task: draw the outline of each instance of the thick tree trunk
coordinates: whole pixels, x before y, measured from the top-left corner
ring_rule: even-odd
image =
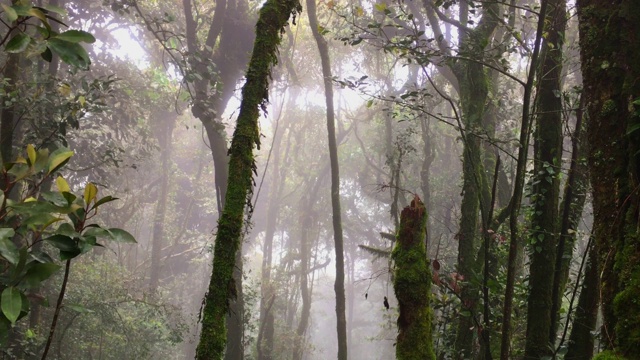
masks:
[[[529,236],[530,254],[530,266],[525,359],[537,359],[554,354],[550,340],[553,294],[553,282],[555,271],[557,237],[558,231],[558,212],[562,150],[562,99],[557,94],[561,94],[562,54],[564,32],[566,25],[565,0],[548,0],[545,25],[546,36],[541,51],[541,64],[537,95],[537,107],[534,152],[534,173],[531,198],[533,213],[531,217],[531,231]]]
[[[337,360],[347,360],[346,303],[344,281],[345,277],[344,254],[344,247],[341,216],[340,195],[340,184],[338,155],[335,128],[335,120],[331,68],[327,42],[320,33],[317,20],[315,0],[306,0],[310,26],[318,47],[321,60],[326,104],[328,141],[331,169],[331,191],[332,213],[336,261],[336,277],[334,287],[336,295],[336,310],[338,349]]]
[[[433,312],[430,306],[431,288],[431,274],[424,241],[426,231],[427,213],[424,205],[416,194],[410,206],[405,207],[401,214],[401,220],[396,244],[392,253],[392,257],[395,266],[393,283],[395,294],[399,304],[398,333],[396,344],[396,359],[400,360],[427,359],[435,359],[432,336],[432,322]]]
[[[616,351],[629,358],[640,358],[640,304],[637,300],[640,296],[640,249],[638,245],[640,222],[640,157],[640,120],[637,101],[640,96],[640,54],[637,50],[640,46],[640,2],[633,0],[621,0],[614,3],[606,0],[578,0],[577,4],[580,24],[580,41],[583,81],[589,119],[588,126],[590,178],[593,192],[594,230],[602,288],[601,295],[603,319],[602,336],[603,346]]]
[[[226,330],[224,319],[228,309],[228,300],[234,296],[231,290],[233,286],[233,271],[237,252],[240,247],[240,242],[244,220],[244,208],[251,194],[252,182],[252,174],[255,167],[253,147],[260,144],[258,121],[261,107],[266,107],[268,96],[271,69],[277,62],[277,53],[283,31],[290,17],[301,10],[300,4],[295,0],[267,0],[260,11],[260,15],[256,27],[256,38],[247,74],[247,79],[242,92],[242,103],[230,149],[229,186],[225,198],[225,204],[218,226],[214,251],[213,270],[207,294],[205,298],[206,303],[203,311],[202,330],[197,352],[197,360],[221,359],[224,353],[226,344]]]

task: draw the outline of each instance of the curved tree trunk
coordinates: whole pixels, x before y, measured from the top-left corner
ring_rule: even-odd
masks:
[[[213,268],[203,313],[201,337],[197,349],[197,360],[222,359],[226,344],[226,328],[224,319],[227,312],[229,299],[233,297],[233,273],[236,256],[239,249],[244,221],[244,209],[251,194],[253,172],[255,168],[253,147],[260,144],[258,121],[260,109],[267,106],[270,74],[273,65],[277,63],[277,53],[283,31],[290,17],[301,10],[300,4],[295,0],[268,0],[261,9],[256,29],[256,38],[247,74],[247,79],[242,91],[242,102],[230,150],[229,178],[224,208],[219,222],[214,251]]]
[[[309,17],[309,21],[312,32],[317,43],[321,59],[327,112],[327,124],[329,151],[331,167],[331,190],[332,212],[336,259],[336,277],[334,288],[336,295],[336,306],[338,351],[337,360],[347,360],[346,306],[344,280],[344,251],[340,204],[339,179],[339,168],[336,137],[335,130],[335,117],[334,113],[332,79],[328,49],[326,41],[319,32],[316,11],[315,0],[307,0],[307,8]]]

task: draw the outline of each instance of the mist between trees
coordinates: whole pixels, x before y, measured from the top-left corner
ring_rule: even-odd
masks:
[[[386,1],[322,0],[216,0],[150,1],[144,0],[0,1],[0,159],[0,347],[2,359],[220,359],[231,360],[394,359],[639,359],[640,349],[640,3],[632,0],[511,0],[489,1],[461,0]]]

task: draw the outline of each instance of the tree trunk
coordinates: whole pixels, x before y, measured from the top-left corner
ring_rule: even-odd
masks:
[[[632,0],[620,0],[614,4],[605,0],[578,0],[578,8],[583,81],[589,119],[588,126],[590,176],[593,194],[594,222],[593,226],[602,285],[601,298],[603,315],[602,342],[605,348],[614,350],[629,358],[640,358],[640,304],[637,300],[640,296],[640,249],[638,245],[640,221],[640,195],[638,191],[640,184],[640,119],[638,115],[640,91],[640,54],[637,50],[640,46],[640,2]]]
[[[293,360],[302,360],[304,355],[306,334],[309,322],[311,306],[311,296],[308,282],[310,254],[309,237],[313,221],[312,207],[315,202],[313,199],[317,193],[315,190],[309,197],[307,201],[301,201],[301,215],[300,224],[302,225],[300,229],[300,245],[299,249],[300,263],[299,273],[300,283],[300,295],[302,302],[302,306],[300,314],[300,320],[296,332],[296,336],[294,341]]]
[[[593,357],[595,337],[593,334],[595,332],[598,313],[600,293],[599,272],[597,258],[596,247],[592,245],[588,255],[589,257],[584,275],[584,279],[579,297],[572,329],[568,345],[568,350],[564,359],[569,360],[589,360]]]
[[[245,206],[250,199],[252,184],[252,174],[255,168],[253,147],[260,144],[258,121],[260,114],[259,108],[265,108],[267,104],[271,69],[277,61],[277,53],[282,34],[290,16],[298,13],[302,8],[297,0],[268,0],[261,9],[256,28],[256,38],[247,73],[247,79],[242,91],[242,102],[230,150],[229,178],[224,208],[219,222],[214,251],[213,268],[203,313],[201,337],[197,349],[197,360],[221,359],[224,353],[226,342],[226,330],[224,318],[228,308],[228,300],[234,296],[230,290],[233,285],[233,271],[242,233]]]
[[[336,310],[338,349],[337,360],[347,360],[346,306],[344,280],[345,276],[343,235],[342,228],[339,187],[340,187],[339,167],[335,126],[335,120],[331,68],[327,42],[320,33],[317,20],[315,0],[306,0],[310,26],[319,50],[321,60],[326,103],[328,140],[331,169],[331,191],[332,213],[336,260],[336,277],[334,287],[336,295]]]
[[[550,343],[555,343],[555,338],[559,324],[561,303],[569,276],[571,262],[578,229],[585,203],[588,184],[588,170],[586,162],[587,147],[586,134],[583,118],[584,96],[581,96],[580,107],[576,113],[576,126],[572,142],[572,157],[567,181],[565,185],[557,253],[553,287],[553,303],[551,311]]]
[[[401,214],[401,220],[396,244],[392,253],[392,257],[395,266],[393,283],[395,294],[399,304],[398,333],[396,344],[396,359],[401,360],[426,359],[435,359],[432,336],[432,310],[430,306],[431,288],[431,275],[424,242],[426,230],[427,214],[425,206],[416,194],[410,206],[405,207]]]
[[[553,349],[550,332],[552,315],[553,283],[555,271],[556,251],[558,228],[558,213],[562,148],[562,102],[561,95],[562,53],[563,42],[566,23],[565,0],[548,0],[545,25],[546,36],[541,51],[541,65],[537,93],[536,116],[537,124],[534,136],[534,171],[531,199],[532,204],[531,229],[529,236],[530,254],[530,269],[526,340],[524,358],[535,359],[553,355]]]
[[[149,289],[152,294],[157,292],[161,270],[161,250],[164,244],[166,214],[169,195],[169,183],[170,165],[172,141],[172,134],[175,122],[176,114],[170,110],[161,115],[155,117],[161,121],[158,125],[159,131],[157,135],[159,141],[161,161],[162,165],[161,170],[161,176],[158,193],[156,209],[154,218],[153,233],[151,248],[151,259]]]

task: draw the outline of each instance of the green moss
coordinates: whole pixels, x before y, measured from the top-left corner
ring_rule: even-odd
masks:
[[[603,117],[607,117],[612,115],[616,113],[617,106],[616,105],[615,101],[611,99],[607,99],[603,104],[600,112],[600,116]]]
[[[594,356],[592,360],[626,360],[626,358],[613,352],[609,351],[604,351]]]
[[[402,210],[400,228],[396,244],[391,256],[395,263],[394,279],[394,289],[399,305],[398,329],[399,331],[396,344],[396,358],[402,360],[435,359],[432,337],[432,311],[430,307],[431,285],[431,275],[427,259],[425,246],[426,222],[427,218],[426,209],[420,199],[416,196],[411,205]]]

